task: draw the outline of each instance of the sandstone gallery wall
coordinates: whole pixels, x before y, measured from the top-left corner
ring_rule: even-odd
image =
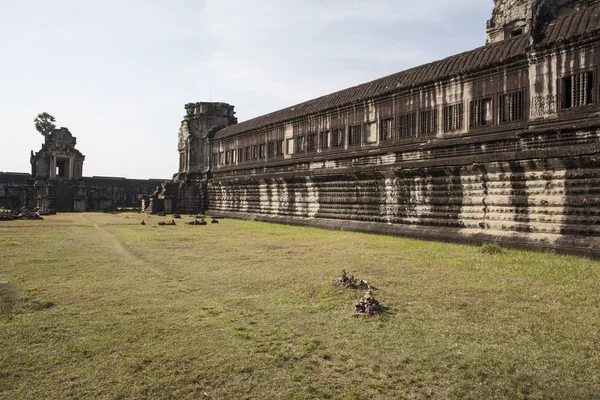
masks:
[[[475,50],[383,78],[218,130],[211,139],[212,153],[206,184],[208,211],[216,215],[461,242],[498,242],[515,246],[600,256],[600,180],[599,149],[600,112],[598,67],[600,63],[600,6],[595,5],[532,28],[535,37],[525,34],[489,44]]]

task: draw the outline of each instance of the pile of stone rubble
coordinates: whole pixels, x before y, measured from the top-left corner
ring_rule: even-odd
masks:
[[[20,219],[29,220],[44,220],[39,214],[48,215],[51,213],[49,212],[38,209],[34,210],[27,209],[25,206],[19,210],[0,211],[0,220],[16,220]]]
[[[349,277],[344,269],[341,276],[334,282],[334,286],[341,288],[346,288],[366,290],[370,288],[370,285],[368,281],[360,279],[356,279],[353,275]]]
[[[355,317],[364,316],[368,316],[373,317],[381,312],[381,308],[380,304],[373,296],[371,290],[367,290],[362,298],[356,303],[355,308],[353,315]]]
[[[360,279],[356,279],[352,274],[350,277],[344,269],[341,276],[334,281],[334,286],[340,288],[362,290],[366,290],[364,296],[355,304],[354,311],[352,315],[354,317],[364,316],[367,317],[374,317],[382,311],[382,306],[373,296],[372,288],[368,281]]]
[[[188,225],[199,226],[203,226],[208,224],[206,220],[205,221],[205,216],[196,216],[194,217],[195,219],[194,220],[187,223]],[[211,224],[219,223],[219,221],[214,217],[212,217]]]
[[[207,223],[204,218],[200,218],[200,220],[196,219],[194,219],[193,221],[186,223],[189,225],[207,225]]]

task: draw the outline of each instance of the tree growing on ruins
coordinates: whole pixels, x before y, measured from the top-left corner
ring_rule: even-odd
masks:
[[[43,112],[38,115],[34,121],[35,129],[47,139],[47,135],[53,131],[56,127],[54,123],[56,119],[51,115],[46,112]]]

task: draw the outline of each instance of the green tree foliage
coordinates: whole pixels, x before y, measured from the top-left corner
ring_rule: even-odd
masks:
[[[54,123],[56,119],[51,115],[45,112],[39,114],[34,121],[35,129],[46,138],[48,134],[52,132],[56,127]]]

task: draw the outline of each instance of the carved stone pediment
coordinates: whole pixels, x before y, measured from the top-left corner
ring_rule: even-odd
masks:
[[[179,152],[183,151],[187,148],[186,147],[190,134],[188,121],[184,120],[181,124],[178,135],[178,145],[177,147]]]
[[[63,128],[58,129],[54,130],[48,137],[47,141],[55,144],[59,146],[63,145],[66,147],[74,147],[76,144],[76,138],[74,138],[67,128]]]

